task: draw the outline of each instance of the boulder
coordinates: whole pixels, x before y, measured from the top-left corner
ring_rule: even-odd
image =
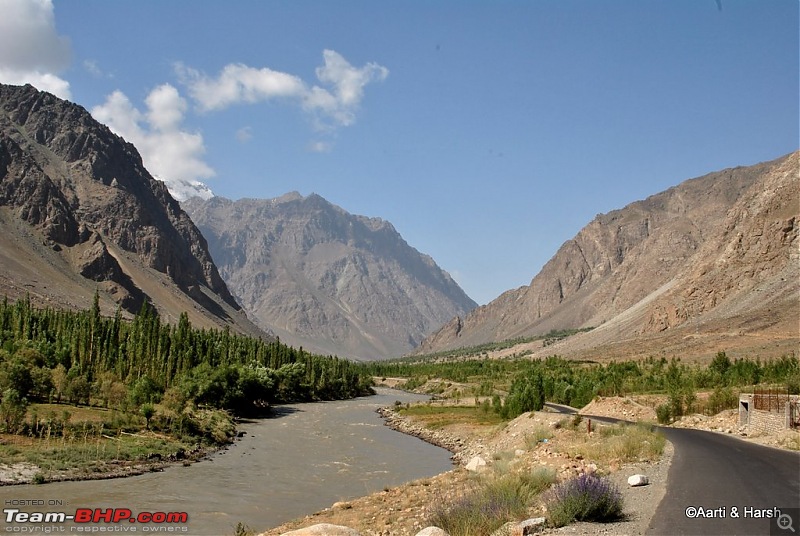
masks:
[[[646,475],[640,474],[636,474],[628,477],[628,483],[630,487],[644,486],[649,484],[649,479]]]
[[[280,536],[360,536],[360,532],[348,527],[324,523],[307,527],[284,533]]]
[[[524,521],[520,522],[518,526],[522,529],[522,534],[525,536],[535,533],[544,528],[546,521],[546,517],[538,517],[534,518],[531,518]]]
[[[442,529],[434,526],[430,526],[425,528],[418,532],[415,536],[450,536],[449,533]]]
[[[479,456],[475,456],[467,463],[466,468],[467,470],[475,472],[480,472],[486,468],[487,462],[483,458]]]

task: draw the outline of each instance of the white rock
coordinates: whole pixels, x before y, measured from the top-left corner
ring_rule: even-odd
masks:
[[[546,517],[536,517],[538,518],[533,518],[520,522],[518,526],[522,529],[522,535],[528,535],[533,534],[538,531],[544,528],[546,521]]]
[[[483,458],[479,456],[475,456],[466,464],[466,469],[470,471],[477,472],[482,470],[486,468],[487,462]]]
[[[644,486],[649,484],[649,479],[646,475],[640,474],[629,476],[628,480],[628,484],[632,487],[640,486]]]
[[[521,449],[516,449],[515,452],[515,456],[518,457],[519,457],[525,454],[526,451]]]
[[[416,536],[450,536],[449,533],[442,529],[434,526],[430,526],[423,529],[416,534]]]

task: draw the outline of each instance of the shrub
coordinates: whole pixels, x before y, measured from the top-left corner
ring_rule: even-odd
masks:
[[[656,407],[656,411],[657,419],[660,424],[669,424],[672,420],[672,407],[668,404],[663,404]]]
[[[738,395],[729,387],[719,388],[721,387],[716,387],[708,399],[706,407],[708,415],[714,415],[724,410],[738,408],[739,399]]]
[[[253,536],[255,533],[249,526],[239,521],[234,528],[234,536]]]
[[[443,529],[453,536],[473,536],[489,534],[511,519],[522,519],[528,514],[528,507],[538,495],[551,486],[555,479],[554,471],[542,468],[529,473],[513,473],[485,481],[466,491],[452,502],[435,504],[426,522]]]
[[[564,526],[574,521],[592,521],[603,522],[615,520],[622,517],[623,507],[622,495],[615,485],[607,479],[589,474],[583,474],[558,485],[551,489],[546,500],[548,520],[553,526],[558,527]]]

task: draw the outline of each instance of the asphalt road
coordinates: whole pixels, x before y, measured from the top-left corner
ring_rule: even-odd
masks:
[[[787,535],[800,536],[800,453],[781,450],[752,443],[718,433],[699,430],[661,427],[662,431],[673,444],[675,451],[668,475],[667,492],[656,511],[645,534],[660,535]],[[552,408],[565,413],[575,412],[573,408],[552,404],[546,404]],[[604,422],[621,422],[615,419],[592,416],[585,417]],[[783,513],[790,517],[779,517]]]
[[[792,452],[759,445],[717,433],[691,429],[661,428],[665,435],[674,445],[675,451],[668,475],[667,492],[653,516],[646,534],[661,535],[725,535],[792,534],[788,522],[796,535],[800,533],[800,453]],[[754,517],[758,511],[773,511],[774,518]],[[776,508],[790,517],[781,519],[782,530],[777,526],[778,516]],[[690,517],[696,510],[692,507],[715,517]]]

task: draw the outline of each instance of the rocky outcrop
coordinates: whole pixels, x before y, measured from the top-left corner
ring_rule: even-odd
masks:
[[[104,296],[135,312],[145,299],[159,307],[173,301],[161,296],[159,288],[168,286],[167,293],[178,292],[189,299],[185,308],[203,310],[202,315],[228,323],[240,308],[228,290],[209,254],[205,240],[187,215],[170,195],[162,182],[156,180],[147,172],[136,149],[92,118],[84,108],[28,86],[0,85],[0,208],[5,206],[9,233],[14,234],[13,223],[15,218],[29,225],[60,258],[48,257],[41,261],[52,265],[62,262],[76,274],[101,284],[100,290],[115,289]],[[28,238],[18,233],[14,237],[22,250]],[[180,314],[174,303],[164,311],[176,317]]]
[[[319,352],[368,359],[400,355],[408,352],[427,335],[453,316],[464,314],[476,305],[432,259],[409,246],[389,222],[379,219],[353,215],[314,194],[305,197],[293,192],[280,198],[264,200],[244,199],[233,201],[217,197],[209,200],[191,199],[181,203],[209,240],[210,248],[224,278],[243,307],[259,325],[272,330],[285,342]]]
[[[582,334],[583,347],[614,343],[632,336],[646,336],[693,322],[706,322],[735,315],[757,316],[796,291],[797,262],[790,261],[797,249],[798,193],[798,153],[771,162],[721,171],[688,181],[619,210],[598,216],[570,240],[566,241],[529,285],[511,290],[460,319],[454,319],[424,341],[418,351],[429,352],[545,333],[554,329],[603,326],[603,330]],[[755,299],[752,290],[763,287],[761,299]]]

